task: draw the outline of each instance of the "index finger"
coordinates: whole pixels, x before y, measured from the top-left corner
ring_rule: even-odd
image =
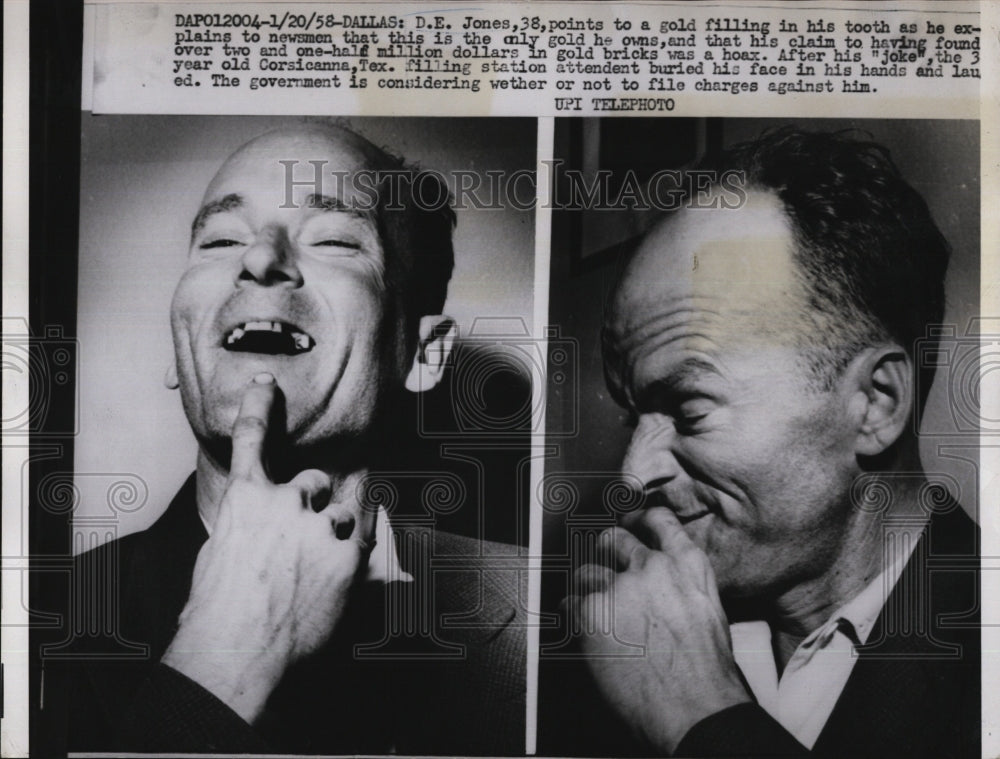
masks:
[[[230,476],[254,479],[266,477],[264,462],[264,448],[268,430],[269,421],[275,398],[276,388],[274,377],[268,373],[262,373],[255,376],[244,392],[240,408],[233,426],[231,437],[232,449],[230,468]]]
[[[647,545],[657,550],[669,553],[693,545],[676,514],[669,508],[661,506],[653,506],[645,509],[628,520],[628,528]]]
[[[612,566],[618,571],[625,571],[633,567],[642,568],[649,553],[649,548],[627,529],[622,527],[613,527],[605,530],[598,538],[598,550],[608,557]]]

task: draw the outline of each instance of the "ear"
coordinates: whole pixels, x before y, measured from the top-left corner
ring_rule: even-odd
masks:
[[[856,358],[848,372],[852,375],[853,395],[850,406],[851,412],[858,420],[856,447],[857,454],[863,456],[874,456],[882,453],[898,440],[910,423],[913,404],[913,364],[910,358],[899,345],[887,345],[866,351]]]
[[[176,361],[171,361],[170,365],[169,365],[164,377],[164,384],[167,389],[174,390],[179,387],[179,382],[177,372]]]
[[[422,392],[434,388],[442,379],[457,333],[457,326],[451,318],[443,315],[422,316],[419,326],[419,340],[415,357],[404,386],[412,392]]]

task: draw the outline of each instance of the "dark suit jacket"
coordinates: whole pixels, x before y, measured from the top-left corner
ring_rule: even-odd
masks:
[[[980,724],[979,529],[954,502],[944,504],[931,519],[896,585],[892,591],[829,719],[810,753],[757,704],[740,705],[710,716],[693,727],[678,746],[676,756],[721,756],[928,757],[980,757]],[[576,718],[563,712],[552,717],[558,724],[540,725],[541,745],[546,753],[624,755],[649,753],[595,700],[577,699]],[[581,741],[566,736],[577,731],[570,722],[599,724],[602,728]],[[553,665],[562,680],[574,678],[581,694],[583,676],[567,665]],[[561,697],[551,674],[543,680],[550,686],[540,699]]]
[[[188,752],[405,753],[522,754],[524,750],[525,700],[525,616],[520,594],[524,576],[516,547],[477,541],[432,530],[424,524],[394,524],[400,564],[417,579],[412,583],[373,584],[359,592],[333,639],[322,651],[289,671],[270,699],[266,711],[253,729],[205,689],[158,661],[174,636],[178,616],[188,598],[195,559],[207,536],[196,510],[193,475],[151,529],[107,544],[78,558],[75,586],[77,629],[57,662],[66,697],[56,699],[67,709],[68,750]]]

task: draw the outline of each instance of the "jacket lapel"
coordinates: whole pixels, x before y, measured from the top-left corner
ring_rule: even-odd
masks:
[[[977,598],[975,575],[978,552],[977,528],[956,503],[931,518],[900,577],[890,593],[866,644],[858,649],[859,660],[814,748],[818,755],[869,757],[900,756],[966,756],[970,737],[962,722],[978,723],[978,677],[979,659]],[[967,627],[945,627],[948,615],[965,617]]]

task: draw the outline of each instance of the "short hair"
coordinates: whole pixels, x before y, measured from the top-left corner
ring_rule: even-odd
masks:
[[[341,118],[309,117],[303,121],[307,125],[344,133],[359,143],[375,164],[370,168],[383,173],[384,179],[376,186],[377,198],[375,213],[376,228],[386,253],[388,284],[391,290],[400,296],[406,318],[411,324],[424,315],[440,314],[443,310],[454,265],[454,252],[452,236],[457,220],[452,206],[453,198],[442,176],[438,172],[422,169],[385,147],[376,145],[355,130]]]
[[[393,183],[391,190],[384,181],[380,186],[377,213],[377,230],[386,250],[388,260],[394,260],[397,266],[388,266],[389,286],[400,295],[406,317],[411,323],[424,315],[442,314],[454,265],[453,231],[456,225],[456,218],[449,189],[438,173],[419,169],[400,161],[394,171],[402,171],[403,181]],[[425,188],[432,187],[428,196],[439,199],[431,203],[424,203]],[[400,280],[395,282],[397,271]]]
[[[942,322],[945,302],[944,283],[950,251],[923,198],[902,176],[886,147],[846,131],[831,133],[782,128],[765,132],[757,138],[704,158],[701,169],[742,172],[746,189],[770,190],[779,198],[792,225],[795,242],[794,259],[806,291],[804,353],[813,372],[826,389],[862,348],[893,339],[913,358],[915,341],[928,336],[927,326]],[[921,382],[919,404],[923,406],[934,370]]]

